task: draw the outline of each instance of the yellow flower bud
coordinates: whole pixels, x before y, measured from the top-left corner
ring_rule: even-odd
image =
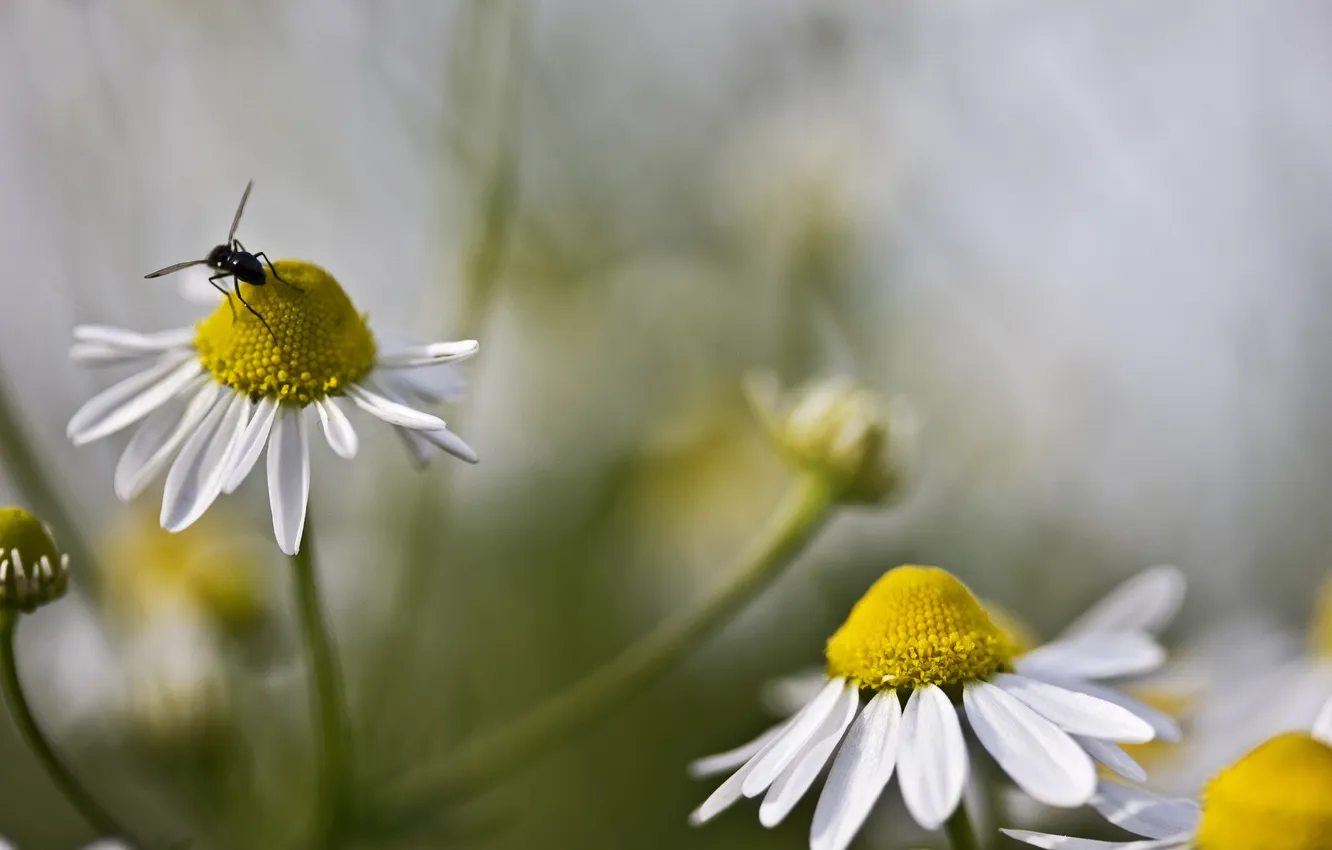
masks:
[[[67,590],[68,556],[60,552],[49,530],[28,511],[16,507],[0,508],[0,609],[29,612],[62,596]]]

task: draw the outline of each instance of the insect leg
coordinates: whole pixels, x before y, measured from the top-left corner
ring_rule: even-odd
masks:
[[[237,319],[234,303],[231,298],[231,292],[227,290],[216,281],[220,278],[229,277],[229,273],[223,272],[207,278],[211,285],[225,296],[233,314],[233,322]]]
[[[276,336],[269,325],[259,312],[252,307],[242,296],[239,287],[240,280],[233,275],[233,290],[237,297],[246,308],[250,312],[262,323],[273,339],[276,343]]]
[[[304,290],[292,283],[280,277],[269,258],[265,252],[258,252],[253,255],[257,258],[262,258],[272,273],[275,279],[298,291],[303,292]]]

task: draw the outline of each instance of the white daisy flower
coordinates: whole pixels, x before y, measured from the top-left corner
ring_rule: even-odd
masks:
[[[1091,803],[1107,820],[1146,840],[1110,842],[1019,830],[1002,830],[1006,835],[1037,847],[1064,850],[1318,850],[1332,848],[1332,700],[1327,701],[1309,732],[1288,732],[1269,739],[1212,778],[1203,791],[1201,804],[1189,799],[1172,799],[1109,782],[1102,783]]]
[[[274,532],[281,551],[293,555],[301,545],[310,485],[307,408],[313,407],[330,448],[342,458],[355,456],[359,440],[344,410],[343,399],[394,426],[420,463],[439,449],[468,462],[477,462],[476,453],[437,417],[418,408],[446,396],[416,370],[465,359],[478,352],[478,344],[471,340],[380,351],[363,315],[358,313],[337,281],[323,269],[304,261],[280,260],[264,286],[241,285],[251,310],[225,302],[196,326],[147,334],[99,325],[77,326],[70,357],[85,366],[132,362],[146,368],[92,398],[71,417],[66,433],[79,446],[141,422],[115,467],[114,491],[124,501],[138,495],[163,469],[167,471],[160,521],[167,531],[179,531],[197,520],[220,494],[237,489],[265,449]]]
[[[765,826],[777,825],[799,801],[837,750],[813,818],[811,850],[842,850],[849,845],[896,770],[907,810],[926,829],[939,828],[957,809],[968,781],[969,759],[961,721],[963,713],[979,743],[1026,794],[1052,805],[1070,807],[1085,804],[1097,790],[1094,760],[1119,761],[1117,742],[1144,742],[1176,731],[1160,713],[1092,680],[1143,672],[1161,664],[1164,652],[1142,632],[1091,633],[1048,644],[1016,659],[1012,642],[963,584],[942,569],[904,565],[886,573],[858,603],[826,648],[828,666],[822,687],[795,716],[739,749],[694,764],[695,771],[745,761],[690,817],[695,824],[706,822],[743,797],[765,796],[758,815]]]

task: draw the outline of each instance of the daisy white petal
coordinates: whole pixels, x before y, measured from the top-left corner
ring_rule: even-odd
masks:
[[[463,360],[474,356],[479,350],[479,344],[475,339],[450,342],[440,342],[422,346],[416,346],[380,355],[376,360],[376,365],[381,368],[401,369],[436,365]]]
[[[1165,798],[1142,790],[1111,782],[1102,782],[1090,804],[1106,819],[1126,830],[1148,838],[1165,839],[1196,831],[1201,815],[1199,804],[1191,800]]]
[[[1155,736],[1151,725],[1123,707],[1088,695],[1017,675],[1000,673],[992,676],[991,681],[1067,732],[1095,738],[1133,743],[1145,743]]]
[[[314,400],[324,435],[331,449],[339,456],[345,459],[355,458],[358,448],[358,439],[356,433],[347,417],[333,397]]]
[[[1089,634],[1119,632],[1139,632],[1156,635],[1166,627],[1178,612],[1186,590],[1186,579],[1178,568],[1167,565],[1160,565],[1148,569],[1127,580],[1067,627],[1060,636],[1064,639]]]
[[[1030,796],[1049,805],[1071,807],[1084,804],[1095,792],[1096,780],[1095,769],[1090,758],[1069,735],[999,687],[983,681],[972,681],[964,685],[964,707],[976,736],[1008,775]]]
[[[688,765],[687,772],[692,778],[703,778],[737,769],[748,761],[774,739],[786,726],[785,722],[775,725],[753,740],[731,750],[697,759]]]
[[[790,731],[794,718],[778,726],[767,742],[746,762],[707,798],[690,816],[690,823],[695,826],[700,825],[715,817],[743,797],[742,786],[760,760]]]
[[[460,400],[465,395],[466,383],[460,370],[450,365],[428,369],[394,370],[377,369],[372,375],[381,388],[388,388],[391,384],[413,400],[422,403],[436,403]]]
[[[136,431],[119,458],[113,477],[113,489],[118,498],[126,502],[136,497],[167,464],[185,439],[192,434],[214,403],[220,390],[217,384],[201,376],[196,381],[193,393],[182,412],[176,406],[164,406],[148,416]]]
[[[100,325],[80,325],[73,328],[72,335],[76,343],[101,347],[133,355],[146,355],[157,354],[170,349],[192,347],[197,331],[194,325],[146,334],[110,326]]]
[[[1312,736],[1326,744],[1332,747],[1332,698],[1324,704],[1312,726]]]
[[[304,527],[309,494],[310,472],[307,426],[301,409],[282,405],[268,442],[267,463],[269,495],[275,536],[282,552],[293,556],[299,549]]]
[[[445,428],[445,422],[439,418],[394,401],[362,384],[353,384],[347,388],[347,394],[360,408],[389,423],[401,427],[422,430],[437,430]]]
[[[1176,721],[1165,713],[1129,695],[1110,687],[1065,677],[1024,674],[1032,678],[1072,691],[1083,693],[1120,706],[1128,710],[1152,726],[1156,739],[1168,742],[1179,742],[1182,738],[1182,731]]]
[[[225,493],[234,492],[246,478],[266,446],[280,406],[279,402],[274,398],[265,396],[255,405],[248,423],[234,454],[223,489]]]
[[[1015,666],[1020,674],[1036,676],[1043,674],[1084,679],[1101,679],[1149,672],[1160,666],[1165,660],[1164,650],[1148,635],[1136,632],[1088,635],[1046,644],[1016,659]]]
[[[436,430],[419,430],[398,427],[394,430],[404,442],[413,460],[413,464],[419,468],[426,467],[436,448],[467,462],[475,464],[479,462],[479,456],[467,443],[447,428]],[[407,395],[413,391],[404,387],[403,382],[393,377],[376,384],[384,396],[391,401],[404,405]],[[820,675],[820,686],[824,679]]]
[[[760,823],[769,828],[778,825],[806,793],[832,754],[860,707],[858,688],[853,683],[845,683],[839,700],[822,724],[790,765],[770,787],[761,805],[759,815]]]
[[[1101,841],[1020,830],[1000,829],[1005,835],[1033,846],[1050,850],[1173,850],[1190,846],[1192,840],[1190,835],[1177,836],[1169,839],[1125,842]]]
[[[814,814],[810,843],[811,850],[845,850],[861,827],[892,775],[896,762],[902,708],[895,691],[880,691],[868,704],[852,726],[834,762]]]
[[[846,684],[843,679],[831,679],[821,692],[798,714],[790,722],[787,729],[761,757],[757,757],[753,768],[743,785],[742,789],[746,797],[753,797],[764,792],[773,781],[781,774],[818,730],[837,704]]]
[[[1119,776],[1134,782],[1146,782],[1147,772],[1119,746],[1111,742],[1094,738],[1074,735],[1074,740],[1095,760]]]
[[[162,528],[172,532],[180,531],[196,521],[220,494],[230,458],[244,431],[249,402],[244,396],[233,393],[226,401],[218,400],[204,421],[186,442],[168,474],[164,492],[161,519]]]
[[[473,448],[448,428],[436,430],[415,432],[422,438],[432,445],[453,456],[468,463],[474,464],[479,463],[479,456]]]
[[[146,416],[173,397],[202,372],[202,367],[186,352],[174,352],[163,356],[154,366],[127,378],[95,396],[81,407],[71,419],[67,427],[67,434],[75,445],[82,445],[116,432]]]
[[[913,692],[903,713],[898,774],[903,798],[914,819],[923,827],[930,830],[937,829],[956,809],[964,792],[969,764],[965,743],[956,710],[939,686],[929,685]]]

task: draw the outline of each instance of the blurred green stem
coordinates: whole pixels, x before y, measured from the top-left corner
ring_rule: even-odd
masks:
[[[965,802],[959,802],[957,808],[945,823],[945,828],[952,850],[978,850],[978,844],[975,832],[968,813]]]
[[[73,775],[52,748],[36,721],[26,700],[18,674],[15,652],[15,637],[20,613],[13,611],[0,611],[0,684],[3,688],[4,696],[19,732],[48,775],[66,798],[90,826],[98,832],[99,837],[123,839],[139,847],[143,846],[99,804]]]
[[[334,847],[345,822],[350,819],[351,789],[350,736],[343,685],[332,638],[322,606],[314,560],[313,532],[308,516],[300,549],[291,558],[299,624],[309,667],[311,710],[317,734],[319,764],[318,797],[315,828],[312,843],[315,847]]]
[[[68,551],[85,590],[95,591],[94,583],[98,574],[94,567],[92,552],[61,495],[51,471],[39,462],[35,447],[17,412],[7,383],[0,376],[0,447],[3,451],[3,464],[13,483],[32,513],[52,525],[64,551]]]
[[[743,555],[729,583],[698,608],[664,624],[571,687],[498,730],[477,736],[445,762],[422,767],[404,777],[388,799],[408,813],[447,797],[475,791],[528,764],[549,749],[561,744],[615,707],[638,694],[711,635],[780,575],[829,517],[836,494],[824,479],[807,475],[796,482],[753,545]]]

